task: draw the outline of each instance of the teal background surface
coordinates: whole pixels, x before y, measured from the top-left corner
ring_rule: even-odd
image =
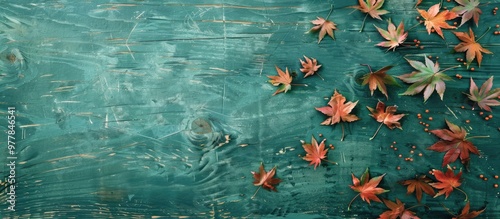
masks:
[[[373,45],[383,40],[373,25],[386,29],[389,17],[396,24],[403,20],[407,30],[418,23],[414,0],[386,0],[383,8],[390,11],[381,21],[367,17],[364,32],[359,32],[365,14],[346,7],[358,4],[356,0],[288,1],[269,0],[151,1],[107,1],[97,0],[75,1],[2,1],[0,7],[0,104],[2,131],[7,130],[7,107],[16,106],[17,195],[15,212],[7,211],[5,188],[0,194],[1,218],[224,218],[228,217],[271,218],[375,218],[387,208],[381,203],[366,204],[358,198],[347,212],[347,204],[357,194],[349,188],[352,173],[359,177],[368,167],[373,177],[386,173],[380,186],[391,191],[379,196],[390,200],[401,199],[408,207],[418,204],[413,195],[406,195],[406,188],[396,182],[424,174],[433,169],[446,170],[441,167],[443,154],[427,150],[439,138],[425,132],[416,115],[420,112],[431,130],[445,128],[445,119],[466,128],[471,136],[491,136],[471,140],[481,151],[481,156],[471,155],[470,171],[464,169],[462,189],[468,193],[472,210],[486,209],[481,218],[500,218],[499,189],[494,189],[494,175],[499,175],[500,107],[481,117],[463,93],[468,92],[470,76],[480,85],[491,76],[495,76],[494,87],[500,87],[499,36],[493,34],[500,21],[491,11],[500,4],[497,0],[482,3],[482,13],[478,27],[469,22],[457,30],[466,32],[471,26],[478,37],[488,30],[480,43],[495,54],[485,55],[480,69],[474,61],[475,71],[468,71],[464,66],[445,72],[455,79],[447,83],[443,102],[436,93],[424,104],[422,95],[400,96],[408,86],[400,81],[401,87],[389,87],[389,100],[377,90],[372,97],[367,87],[359,85],[359,78],[369,70],[359,64],[370,64],[374,70],[387,65],[396,65],[388,73],[395,76],[413,71],[404,58],[423,61],[423,55],[437,56],[442,69],[460,64],[456,59],[465,57],[464,53],[453,53],[453,48],[459,41],[450,30],[444,30],[445,41],[435,34],[428,35],[423,24],[409,30],[408,44],[418,38],[424,50],[411,45],[397,48],[394,52]],[[341,126],[320,126],[325,117],[313,108],[326,105],[335,88],[350,101],[360,100],[353,112],[362,119],[346,125],[346,138],[340,142]],[[424,196],[421,202],[431,208],[417,207],[412,209],[422,218],[451,218],[442,205],[457,214],[465,204],[463,194],[455,190],[448,199]],[[378,100],[399,106],[398,111],[407,115],[401,120],[403,130],[383,128],[374,140],[368,141],[379,124],[369,116],[366,106],[375,107]],[[310,141],[312,134],[318,139],[320,134],[336,147],[328,152],[328,159],[339,165],[323,164],[315,170],[299,157],[305,155],[299,140]],[[284,181],[277,186],[278,192],[259,191],[254,200],[250,198],[255,190],[251,171],[257,171],[261,162],[269,169],[277,165],[277,176]],[[276,88],[269,84],[266,75],[276,75],[275,66],[299,72],[293,83],[305,83],[308,87],[294,86],[288,93],[271,96]],[[326,17],[333,4],[333,10],[329,19],[338,24],[334,41],[327,36],[318,44],[317,34],[308,32],[317,16]],[[316,58],[322,66],[319,72],[325,81],[316,76],[302,78],[299,60],[303,55]],[[8,176],[7,141],[0,141],[2,186]],[[440,1],[424,0],[419,8],[426,10]],[[488,182],[479,178],[479,173],[488,176]],[[444,1],[450,10],[456,3]],[[414,157],[413,163],[398,157]],[[484,122],[484,116],[491,114],[494,118]],[[459,169],[463,166],[457,161],[451,165]],[[398,152],[389,147],[395,141]],[[414,154],[409,153],[414,144],[417,148]],[[464,75],[460,81],[455,74]]]

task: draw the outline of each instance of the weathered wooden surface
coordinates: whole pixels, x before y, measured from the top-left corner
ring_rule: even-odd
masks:
[[[358,1],[280,1],[270,0],[248,1],[135,1],[111,2],[90,0],[80,2],[50,1],[43,3],[24,1],[3,1],[0,6],[1,74],[0,85],[2,110],[12,105],[18,108],[18,195],[15,213],[2,211],[3,217],[142,217],[265,217],[307,214],[319,217],[374,218],[386,208],[377,202],[370,206],[356,199],[351,212],[346,211],[348,202],[356,194],[348,188],[352,173],[358,176],[369,166],[373,175],[387,173],[381,186],[392,191],[382,196],[393,200],[397,197],[411,206],[416,202],[397,181],[441,167],[442,154],[424,150],[438,139],[424,132],[415,115],[430,110],[424,117],[432,116],[431,129],[444,127],[444,118],[466,127],[472,135],[491,135],[489,139],[473,139],[483,155],[472,157],[470,172],[465,173],[462,189],[468,192],[473,210],[488,207],[483,216],[493,218],[499,216],[498,189],[493,189],[493,175],[498,174],[499,108],[493,110],[493,121],[484,122],[465,97],[471,75],[479,84],[498,72],[499,36],[492,35],[499,18],[491,14],[491,9],[500,5],[496,0],[484,6],[479,27],[474,29],[478,35],[492,27],[480,42],[496,54],[484,56],[482,67],[473,72],[460,68],[446,72],[450,77],[460,72],[465,79],[449,82],[442,102],[435,93],[426,104],[420,96],[397,96],[408,87],[390,88],[388,104],[397,104],[402,113],[409,114],[402,121],[404,131],[383,129],[374,141],[367,140],[379,125],[368,116],[367,106],[374,107],[378,99],[385,99],[377,90],[372,98],[367,88],[355,81],[368,70],[359,64],[369,64],[375,69],[392,64],[397,66],[388,73],[398,75],[412,71],[404,59],[409,54],[438,56],[443,69],[457,64],[456,59],[465,55],[450,52],[458,42],[452,31],[445,31],[446,42],[434,34],[429,36],[422,25],[410,30],[408,43],[417,37],[426,48],[404,47],[390,53],[373,45],[382,40],[372,24],[386,28],[386,22],[368,18],[364,32],[358,32],[365,14],[347,8]],[[348,125],[346,141],[340,142],[341,128],[320,126],[323,116],[313,109],[326,104],[335,88],[350,100],[360,100],[354,111],[362,120]],[[289,93],[271,96],[275,88],[268,84],[266,75],[275,75],[274,65],[298,71],[302,55],[316,58],[323,66],[319,72],[326,80],[315,77],[303,79],[300,72],[296,83],[306,83],[309,87],[294,87]],[[323,134],[335,148],[328,157],[340,165],[322,165],[315,170],[298,156],[304,154],[299,141]],[[278,194],[261,190],[254,200],[250,199],[255,189],[250,171],[256,171],[261,161],[269,169],[278,165],[277,175],[284,181],[278,186]],[[457,213],[464,204],[462,194],[454,193],[448,199],[427,197],[422,201],[432,209],[413,209],[424,218],[449,216],[439,203],[443,203]],[[417,23],[413,0],[387,0],[384,7],[392,13],[384,17],[398,23],[403,19],[408,29]],[[317,34],[308,33],[313,19],[328,14],[332,4],[334,9],[330,19],[338,24],[335,41],[327,37],[317,45]],[[415,162],[405,162],[396,155],[410,156],[411,145],[417,145]],[[14,63],[5,58],[14,51],[21,54]],[[439,1],[425,1],[420,7],[426,9]],[[486,183],[478,178],[479,173],[490,177]],[[397,142],[398,152],[389,147],[393,141]],[[458,30],[464,31],[472,25],[468,23]],[[494,86],[500,86],[499,77]]]

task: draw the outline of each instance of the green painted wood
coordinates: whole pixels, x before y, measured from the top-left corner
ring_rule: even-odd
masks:
[[[3,217],[65,217],[205,217],[374,218],[387,209],[380,203],[367,204],[357,199],[348,213],[347,204],[357,194],[349,189],[352,172],[358,177],[368,166],[373,176],[387,173],[380,186],[392,191],[380,196],[392,200],[398,198],[412,207],[416,202],[397,181],[440,168],[443,154],[424,150],[439,139],[423,131],[416,114],[421,113],[431,129],[444,128],[445,118],[466,128],[473,135],[490,135],[488,139],[473,139],[474,144],[481,150],[481,156],[472,155],[470,172],[464,172],[462,189],[468,193],[473,211],[486,207],[484,218],[499,217],[498,190],[493,188],[498,170],[499,108],[493,108],[493,119],[485,122],[463,93],[468,91],[470,76],[480,85],[489,77],[498,75],[499,36],[493,34],[499,19],[490,10],[500,5],[496,0],[484,5],[479,27],[475,27],[469,22],[457,31],[465,31],[471,26],[478,36],[491,28],[481,40],[482,45],[495,53],[484,57],[481,69],[474,63],[475,71],[468,71],[463,67],[447,71],[448,75],[462,74],[464,79],[448,82],[443,102],[435,93],[425,104],[421,94],[414,96],[398,96],[409,86],[390,87],[388,101],[377,90],[372,98],[368,89],[359,84],[359,77],[367,72],[366,63],[377,69],[387,65],[396,65],[388,73],[395,76],[413,71],[404,57],[423,61],[422,55],[438,56],[442,68],[458,65],[457,58],[464,58],[464,54],[451,52],[458,41],[450,30],[444,30],[446,41],[434,34],[428,35],[422,24],[410,30],[407,43],[419,38],[424,49],[411,46],[397,48],[395,53],[373,45],[383,40],[373,25],[386,28],[386,22],[368,18],[363,32],[359,32],[364,14],[351,8],[358,1],[214,1],[191,1],[86,1],[78,2],[50,1],[42,3],[23,1],[4,1],[0,7],[0,84],[2,113],[11,105],[17,108],[17,186],[16,212],[1,211]],[[346,125],[346,141],[340,141],[341,126],[319,126],[325,117],[313,109],[325,105],[335,89],[352,101],[360,100],[354,111],[362,120]],[[271,96],[276,88],[267,83],[267,75],[274,75],[276,66],[298,72],[302,55],[317,58],[322,67],[319,73],[325,80],[315,76],[303,79],[300,71],[294,83],[306,83],[307,87],[294,87],[288,93]],[[399,106],[399,112],[407,114],[402,120],[403,130],[389,130],[384,126],[374,141],[368,141],[378,125],[370,116],[366,106],[374,107],[378,100]],[[300,141],[323,134],[336,149],[328,152],[328,159],[339,163],[321,165],[315,170],[299,157],[304,155]],[[424,197],[422,203],[432,208],[413,208],[423,218],[450,217],[440,203],[457,213],[464,205],[462,193],[454,192],[448,199]],[[255,189],[250,171],[257,171],[261,162],[269,169],[277,165],[277,176],[283,180],[276,194],[262,190],[251,200]],[[403,20],[407,29],[417,24],[414,1],[387,0],[384,7],[392,13],[382,16],[397,23]],[[330,19],[338,25],[334,40],[327,37],[318,45],[317,34],[308,33],[316,16],[325,17],[334,5]],[[416,145],[413,162],[405,162],[397,155],[410,156],[411,145]],[[418,7],[425,9],[440,1],[425,1]],[[478,179],[479,173],[488,176],[488,182]],[[13,63],[6,58],[15,53],[17,58]],[[1,175],[8,176],[8,168],[3,166]],[[395,140],[398,151],[389,148]],[[8,162],[2,151],[1,163]],[[500,80],[496,79],[493,86],[500,87]],[[443,2],[449,9],[455,4]],[[452,165],[461,168],[458,160]],[[4,192],[1,201],[7,198]]]

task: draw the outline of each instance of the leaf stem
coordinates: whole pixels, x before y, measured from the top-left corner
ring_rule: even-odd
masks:
[[[454,217],[458,216],[454,214],[448,209],[450,208],[448,208],[442,203],[440,203],[447,212],[451,215],[456,216]]]
[[[325,20],[329,20],[328,19],[331,14],[333,10],[333,4],[331,4],[331,7],[329,12],[325,19]]]
[[[418,23],[414,25],[405,31],[407,32],[420,25],[421,24],[419,21]]]
[[[405,209],[407,210],[417,207],[423,206],[427,208],[428,210],[432,209],[428,206],[423,204],[419,204],[408,208]]]
[[[369,14],[366,14],[363,20],[362,25],[359,32],[362,32],[364,28],[366,19],[368,15]]]
[[[375,138],[378,133],[380,129],[384,123],[380,123],[380,124],[378,128],[374,134],[369,140],[373,140]]]
[[[467,202],[468,200],[468,195],[465,193],[466,192],[461,189],[457,187],[454,188],[461,192],[465,195],[465,200],[463,201]]]
[[[461,65],[455,65],[457,66],[452,66],[442,70],[436,73],[441,73],[451,69],[461,67]]]
[[[344,139],[344,127],[343,123],[341,123],[342,133],[341,141],[345,140]]]
[[[318,73],[315,74],[318,75],[324,82],[324,78]]]
[[[306,84],[291,84],[289,85],[296,86],[303,86],[308,87],[308,85]]]
[[[485,36],[487,32],[490,32],[488,31],[492,28],[491,27],[487,27],[489,28],[475,41],[477,42],[483,37]]]
[[[359,192],[350,202],[348,206],[348,211],[350,211],[350,207],[352,203],[360,194]]]
[[[338,163],[336,162],[330,161],[326,159],[320,159],[326,162],[333,163],[331,164],[338,165]]]
[[[359,65],[366,66],[367,66],[370,72],[370,73],[374,73],[373,72],[370,65],[366,64],[361,64]]]
[[[252,199],[254,199],[255,196],[260,189],[261,187],[260,185],[257,190],[255,192],[251,198]]]
[[[486,136],[472,136],[465,139],[469,140],[467,139],[480,138],[487,138],[491,137],[488,135]]]

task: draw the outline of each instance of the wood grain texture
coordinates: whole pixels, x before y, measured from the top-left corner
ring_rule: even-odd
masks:
[[[499,76],[500,64],[498,57],[500,36],[492,35],[499,18],[490,12],[500,4],[494,0],[484,5],[479,28],[468,23],[457,31],[466,31],[470,25],[479,36],[491,28],[481,40],[482,45],[495,53],[484,57],[481,67],[469,72],[463,67],[447,71],[448,75],[462,74],[464,79],[448,82],[443,102],[435,93],[425,104],[421,94],[414,96],[400,96],[408,86],[389,87],[389,101],[377,91],[371,97],[368,88],[360,85],[359,78],[368,71],[362,64],[370,64],[375,70],[387,65],[396,65],[388,73],[395,76],[413,71],[404,58],[423,61],[423,55],[437,56],[442,68],[458,65],[457,58],[464,58],[464,54],[451,52],[458,41],[451,31],[445,30],[445,41],[435,34],[428,35],[422,24],[410,30],[407,42],[420,39],[423,50],[412,45],[400,47],[393,52],[375,46],[382,38],[373,25],[386,28],[387,22],[368,18],[363,32],[359,32],[364,14],[347,7],[357,4],[356,0],[342,1],[213,0],[209,1],[112,1],[88,0],[79,2],[57,1],[36,2],[24,1],[4,1],[0,6],[0,104],[4,109],[13,105],[18,108],[18,192],[16,212],[2,212],[2,217],[87,218],[116,217],[199,218],[249,217],[374,218],[386,209],[379,203],[366,204],[357,199],[348,213],[347,204],[356,194],[349,189],[352,173],[358,176],[369,166],[373,176],[387,173],[380,186],[392,191],[381,196],[393,200],[397,197],[411,207],[417,202],[398,181],[441,168],[442,154],[424,149],[439,139],[423,131],[416,114],[421,112],[430,129],[444,128],[445,118],[467,128],[471,135],[490,135],[488,139],[473,139],[474,144],[481,150],[481,156],[472,156],[470,172],[464,173],[462,189],[468,193],[472,209],[477,210],[486,206],[485,218],[499,217],[498,189],[493,189],[493,175],[498,175],[499,108],[493,108],[493,119],[487,122],[473,110],[463,93],[468,91],[470,76],[480,85],[491,76]],[[346,141],[340,141],[341,126],[319,126],[325,117],[313,108],[326,105],[335,88],[350,101],[360,100],[354,111],[362,120],[346,125]],[[366,106],[374,107],[379,99],[398,106],[401,113],[408,114],[402,120],[403,130],[389,130],[384,126],[374,141],[368,141],[379,124],[369,116]],[[319,166],[316,171],[298,156],[306,155],[299,142],[321,134],[336,148],[328,152],[328,159],[339,163]],[[453,212],[459,212],[465,203],[460,193],[453,193],[448,199],[424,197],[422,201],[430,210],[423,207],[412,209],[423,218],[438,218],[451,216],[439,205],[444,203]],[[256,171],[262,161],[268,169],[277,166],[277,177],[283,179],[276,194],[261,190],[254,200],[250,199],[255,189],[250,171]],[[398,23],[403,20],[407,29],[418,23],[413,0],[386,0],[384,8],[392,12],[382,17]],[[275,75],[275,65],[299,73],[294,83],[306,83],[307,87],[295,86],[288,93],[272,96],[275,88],[268,83],[266,75]],[[310,33],[311,23],[317,16],[326,17],[333,5],[331,19],[338,25],[334,41],[327,36],[319,45],[316,33]],[[325,80],[315,77],[301,78],[299,57],[315,57],[322,66],[319,73]],[[5,58],[17,50],[22,54],[15,63]],[[426,9],[440,1],[425,1],[418,7]],[[414,162],[405,162],[399,155],[414,157]],[[489,177],[489,182],[478,179],[479,173]],[[411,145],[418,146],[414,154],[410,155]],[[500,77],[494,81],[494,87],[500,87]],[[0,163],[5,163],[5,156],[0,156]],[[461,164],[457,162],[452,165],[460,169]],[[444,1],[449,8],[455,4]]]

